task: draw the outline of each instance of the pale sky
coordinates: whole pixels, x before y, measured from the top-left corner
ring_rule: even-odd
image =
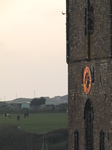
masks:
[[[66,52],[66,15],[62,15],[62,11],[65,12],[66,8],[65,0],[0,0],[0,100],[11,100],[17,98],[23,97],[27,98],[31,98],[43,96],[47,96],[51,97],[58,96],[62,96],[67,94],[67,75]]]

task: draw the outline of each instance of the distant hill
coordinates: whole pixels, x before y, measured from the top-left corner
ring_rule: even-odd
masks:
[[[25,102],[29,102],[33,99],[29,98],[19,98],[9,101],[6,102],[8,103],[15,103],[19,104],[20,102],[20,104]]]
[[[68,103],[68,95],[64,95],[66,96],[56,96],[52,98],[46,98],[46,104],[49,105],[49,104],[58,105],[64,103]]]
[[[68,95],[63,95],[65,96],[56,96],[52,98],[47,97],[43,97],[46,99],[46,105],[51,105],[49,104],[58,105],[64,103],[68,103]],[[19,98],[9,101],[7,101],[7,103],[11,103],[20,104],[25,102],[29,102],[34,98],[30,99],[32,98]]]

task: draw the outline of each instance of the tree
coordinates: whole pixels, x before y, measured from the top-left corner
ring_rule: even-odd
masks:
[[[46,100],[46,99],[42,97],[40,98],[36,98],[32,99],[32,100],[30,105],[33,106],[37,106],[35,107],[45,104]]]

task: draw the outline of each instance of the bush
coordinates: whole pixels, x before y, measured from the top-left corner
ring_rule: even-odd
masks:
[[[49,148],[49,150],[57,150],[55,149],[62,150],[67,150],[67,145],[68,133],[67,129],[60,129],[49,132],[46,135],[42,134],[38,134],[25,132],[20,130],[17,126],[1,125],[0,128],[0,150],[40,150],[42,147],[43,141],[43,137],[46,136],[46,140]]]
[[[33,147],[35,143],[35,139],[41,138],[43,136],[41,135],[33,134],[24,132],[20,130],[19,130],[17,126],[10,126],[4,125],[6,126],[1,126],[0,129],[0,150],[31,150]],[[37,148],[37,150],[41,150],[39,149]],[[41,143],[42,145],[42,140]],[[39,148],[41,148],[40,146]]]

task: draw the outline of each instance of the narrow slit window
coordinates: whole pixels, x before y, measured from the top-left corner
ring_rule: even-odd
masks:
[[[85,10],[85,36],[87,36],[87,7]]]
[[[94,7],[92,5],[90,0],[87,0],[87,8],[85,10],[85,56],[87,60],[90,60],[91,58],[91,56],[93,52],[93,41],[94,27]]]
[[[67,40],[66,45],[66,61],[68,64],[69,60],[69,54],[70,56],[69,51],[69,0],[66,0],[66,5],[67,3],[66,8],[66,23],[67,21],[66,26],[66,42]]]
[[[83,67],[81,72],[82,74],[82,80],[81,84],[83,84],[83,74],[84,70]]]
[[[87,60],[91,59],[90,58],[90,28],[91,18],[90,11],[90,7],[91,3],[90,5],[90,0],[88,0],[88,47]]]
[[[100,132],[100,150],[105,150],[105,134],[103,130]]]
[[[93,66],[92,75],[92,83],[94,83],[94,68]]]
[[[74,150],[79,150],[79,133],[77,129],[74,133]]]

